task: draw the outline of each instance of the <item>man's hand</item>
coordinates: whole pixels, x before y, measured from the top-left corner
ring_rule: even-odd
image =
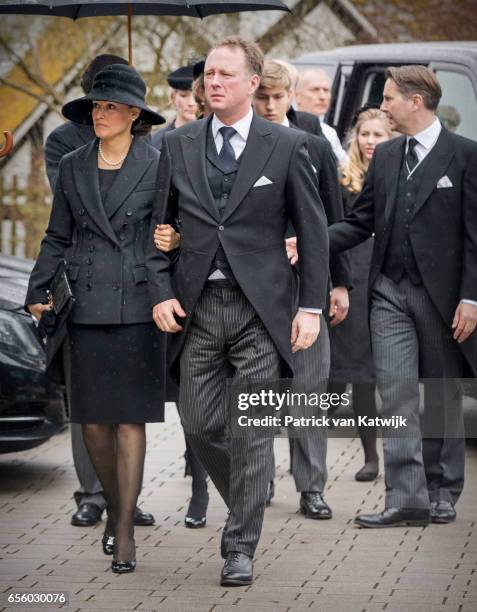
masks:
[[[295,265],[298,260],[297,243],[297,237],[292,237],[285,240],[286,252],[291,265]]]
[[[309,348],[316,340],[320,331],[320,315],[301,311],[299,311],[295,316],[292,323],[291,341],[292,353]]]
[[[52,309],[54,305],[50,304],[36,303],[37,304],[33,304],[27,305],[27,308],[32,315],[35,319],[40,320],[44,311],[48,311]]]
[[[454,330],[453,338],[459,343],[464,342],[474,331],[477,325],[477,306],[465,303],[459,303],[456,309],[452,325],[452,329]]]
[[[347,316],[349,308],[349,296],[347,288],[343,286],[333,288],[330,295],[330,305],[329,314],[331,326],[336,326],[342,322]]]
[[[156,228],[154,232],[154,242],[157,249],[163,252],[169,252],[179,247],[180,241],[180,233],[175,232],[172,226],[168,224],[163,224],[161,225],[156,225]]]
[[[153,318],[156,324],[163,332],[176,333],[182,330],[182,326],[178,325],[174,317],[174,314],[180,317],[185,317],[186,314],[178,300],[174,299],[170,299],[155,305],[153,309]]]

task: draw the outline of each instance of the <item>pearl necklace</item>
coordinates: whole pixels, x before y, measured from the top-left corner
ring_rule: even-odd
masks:
[[[119,166],[123,163],[127,156],[129,151],[129,148],[125,155],[115,162],[110,161],[106,159],[102,151],[102,145],[101,140],[99,140],[98,151],[99,155],[103,162],[104,162],[108,165],[113,167],[115,166]],[[131,138],[131,143],[132,141],[133,135]]]

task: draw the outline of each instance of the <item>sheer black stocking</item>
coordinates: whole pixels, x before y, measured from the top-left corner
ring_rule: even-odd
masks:
[[[85,444],[103,489],[108,505],[108,521],[106,527],[106,534],[116,536],[114,559],[123,561],[135,559],[134,526],[134,513],[142,483],[146,441],[144,424],[88,424],[83,426],[83,433]]]

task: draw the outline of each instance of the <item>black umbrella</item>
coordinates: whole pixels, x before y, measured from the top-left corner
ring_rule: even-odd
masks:
[[[24,14],[57,16],[75,19],[90,17],[124,15],[128,16],[129,63],[132,64],[131,25],[132,15],[155,15],[188,16],[201,18],[212,15],[261,10],[276,10],[289,11],[288,7],[280,0],[140,0],[84,0],[80,2],[73,0],[2,0],[0,4],[0,13],[9,14]]]

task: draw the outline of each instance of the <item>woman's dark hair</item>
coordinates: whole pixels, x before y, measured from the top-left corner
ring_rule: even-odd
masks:
[[[133,123],[131,127],[131,134],[138,136],[146,136],[150,133],[152,129],[152,125],[144,120],[140,115]]]

